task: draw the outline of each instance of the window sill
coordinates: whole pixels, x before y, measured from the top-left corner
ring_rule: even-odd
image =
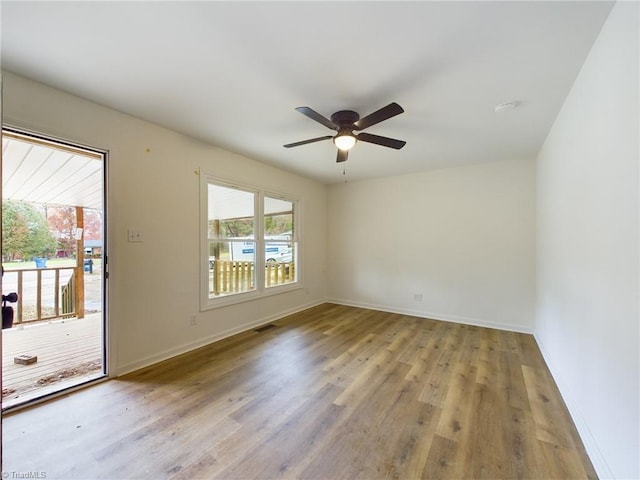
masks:
[[[269,287],[259,291],[244,292],[221,297],[208,299],[205,305],[201,305],[200,311],[202,312],[215,309],[252,301],[298,290],[302,290],[305,287],[299,282],[295,282],[295,283],[273,287]]]

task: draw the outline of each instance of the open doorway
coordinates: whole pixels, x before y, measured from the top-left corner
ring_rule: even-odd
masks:
[[[3,304],[2,354],[2,409],[7,410],[106,376],[106,325],[105,304],[107,275],[105,196],[106,152],[8,128],[2,128],[2,276]]]

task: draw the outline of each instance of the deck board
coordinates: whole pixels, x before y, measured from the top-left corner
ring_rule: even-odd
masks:
[[[3,408],[8,408],[59,388],[65,388],[74,383],[101,376],[102,348],[102,315],[96,312],[81,319],[74,318],[30,325],[18,326],[3,330],[2,339],[2,366]],[[37,355],[37,362],[30,365],[14,364],[14,357],[24,355]]]

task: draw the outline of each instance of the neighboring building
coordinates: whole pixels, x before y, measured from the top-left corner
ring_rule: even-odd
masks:
[[[102,240],[84,240],[84,255],[87,256],[89,255],[94,256],[100,256],[102,253]]]

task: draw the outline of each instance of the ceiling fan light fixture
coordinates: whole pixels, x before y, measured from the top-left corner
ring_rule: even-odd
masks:
[[[350,150],[356,143],[356,137],[350,132],[341,132],[334,137],[333,141],[337,148],[341,150],[346,151]]]

